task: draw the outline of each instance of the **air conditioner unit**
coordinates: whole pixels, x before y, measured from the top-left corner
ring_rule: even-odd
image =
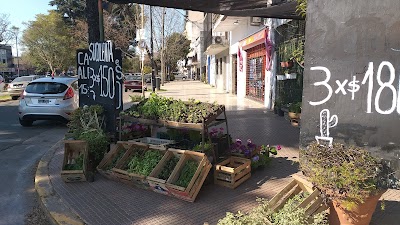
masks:
[[[225,45],[229,44],[228,41],[228,39],[224,36],[213,36],[212,39],[212,44]]]
[[[261,25],[262,21],[262,18],[260,17],[251,17],[250,25],[254,26],[258,26]]]

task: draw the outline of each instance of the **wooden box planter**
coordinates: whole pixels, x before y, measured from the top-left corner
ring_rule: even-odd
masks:
[[[227,187],[233,189],[237,187],[245,181],[251,177],[251,160],[243,158],[233,156],[225,160],[215,166],[214,177],[214,182],[215,184]]]
[[[64,182],[69,182],[86,181],[87,179],[87,172],[88,150],[88,144],[86,141],[78,140],[65,140],[64,143],[64,157],[62,166],[61,177],[62,178]],[[83,157],[82,165],[82,169],[78,170],[67,170],[65,169],[67,165],[74,164],[71,162],[75,162],[76,159],[81,156]]]
[[[191,151],[185,151],[171,175],[167,181],[166,186],[171,195],[179,199],[191,202],[194,202],[212,166],[207,158],[204,153],[195,152]],[[187,187],[182,187],[174,184],[179,178],[180,174],[186,163],[189,159],[199,163],[198,164],[197,169]]]
[[[114,174],[112,169],[116,167],[117,166],[119,161],[123,158],[126,153],[132,151],[132,147],[135,146],[130,142],[122,141],[118,141],[116,145],[107,153],[100,163],[97,168],[97,171],[104,176],[109,179],[119,181],[118,177]]]
[[[291,175],[294,179],[287,185],[269,201],[269,206],[272,211],[275,212],[279,211],[286,203],[289,199],[298,194],[302,192],[307,192],[311,194],[300,203],[298,207],[306,208],[306,216],[312,216],[328,209],[329,207],[323,202],[323,198],[320,196],[320,192],[316,189],[314,189],[312,184],[304,178],[297,174]],[[268,223],[271,225],[273,223]]]
[[[149,148],[149,145],[141,143],[133,142],[129,142],[132,146],[132,150],[127,152],[118,163],[116,167],[112,169],[113,173],[120,181],[129,185],[144,189],[150,189],[150,186],[146,178],[146,176],[138,174],[128,172],[127,169],[128,164],[138,149],[143,149],[141,150],[147,151],[152,150],[161,151],[162,154],[165,154],[166,148],[154,148],[156,147]]]
[[[257,148],[253,150],[249,156],[244,155],[246,154],[236,153],[231,153],[232,157],[233,156],[244,158],[250,159],[256,155],[258,154],[259,149]]]
[[[178,157],[178,161],[184,153],[185,151],[186,150],[172,149],[168,149],[166,153],[165,153],[163,157],[157,165],[153,170],[151,174],[147,177],[147,180],[151,188],[154,192],[166,195],[170,195],[170,193],[167,187],[166,188],[166,183],[168,179],[163,179],[159,178],[160,173],[161,173],[168,162],[170,160],[174,157]],[[173,170],[172,172],[171,170],[171,176],[172,174]],[[177,164],[176,164],[174,168],[175,168]]]

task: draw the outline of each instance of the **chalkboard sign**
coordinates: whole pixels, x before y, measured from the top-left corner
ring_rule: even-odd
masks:
[[[310,0],[308,5],[306,33],[304,85],[301,120],[301,146],[304,147],[312,141],[317,140],[326,144],[334,142],[346,143],[363,147],[380,158],[388,160],[392,168],[397,169],[397,177],[400,177],[400,58],[400,15],[397,11],[400,7],[400,1],[385,0],[379,1],[351,0],[334,1],[328,0]]]
[[[92,43],[89,45],[89,49],[81,49],[77,51],[77,67],[79,90],[79,106],[82,107],[85,105],[100,105],[104,107],[106,118],[106,130],[110,132],[114,133],[116,128],[116,118],[119,112],[123,109],[122,94],[123,87],[122,58],[121,50],[116,49],[111,41],[106,42]]]

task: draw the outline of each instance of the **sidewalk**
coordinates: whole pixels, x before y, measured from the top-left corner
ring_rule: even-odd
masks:
[[[50,152],[48,171],[52,190],[61,198],[60,202],[64,203],[86,223],[96,225],[127,224],[165,224],[172,225],[179,224],[186,225],[197,224],[202,225],[205,221],[213,225],[228,212],[247,211],[256,206],[256,197],[270,198],[283,188],[288,183],[290,174],[298,172],[298,167],[296,162],[298,158],[298,150],[299,128],[293,128],[287,120],[263,109],[261,104],[247,99],[240,99],[235,96],[219,92],[207,85],[194,81],[187,81],[183,82],[171,82],[161,88],[168,90],[158,93],[164,96],[185,99],[193,98],[203,101],[216,102],[226,105],[230,135],[234,138],[240,138],[244,140],[251,139],[258,145],[265,144],[275,145],[280,144],[282,148],[278,155],[267,168],[253,172],[251,178],[234,190],[229,189],[212,184],[203,186],[195,202],[190,203],[148,191],[130,187],[123,184],[106,179],[99,175],[95,176],[95,182],[72,183],[66,184],[61,180],[60,175],[63,153],[62,145],[54,150],[54,156]],[[400,191],[388,191],[384,197],[387,202],[385,211],[378,211],[374,217],[375,224],[398,224],[389,222],[398,220],[394,212],[400,209],[398,202],[400,198]]]

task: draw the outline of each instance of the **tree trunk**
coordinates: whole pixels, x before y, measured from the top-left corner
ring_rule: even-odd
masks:
[[[88,40],[89,44],[94,42],[98,42],[100,39],[99,20],[98,0],[86,0],[86,9],[88,28]]]

